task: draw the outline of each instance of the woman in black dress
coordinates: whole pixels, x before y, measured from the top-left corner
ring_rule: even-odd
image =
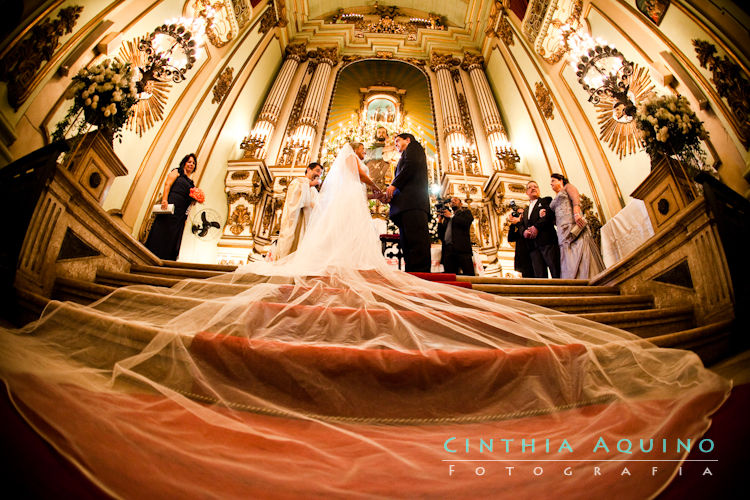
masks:
[[[178,168],[171,170],[166,179],[162,196],[161,207],[166,210],[169,203],[174,205],[174,214],[160,214],[156,216],[145,245],[150,250],[157,256],[164,260],[176,260],[179,253],[183,232],[188,210],[194,200],[189,196],[190,190],[194,185],[192,177],[197,169],[197,158],[192,152],[182,159]]]

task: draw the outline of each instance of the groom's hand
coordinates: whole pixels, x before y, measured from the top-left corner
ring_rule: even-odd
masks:
[[[386,190],[385,194],[386,200],[386,202],[390,202],[396,189],[396,187],[392,185],[389,185]]]

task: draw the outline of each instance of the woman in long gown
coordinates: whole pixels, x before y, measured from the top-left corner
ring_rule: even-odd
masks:
[[[192,153],[187,155],[181,160],[178,168],[172,170],[167,176],[162,193],[161,208],[166,210],[169,204],[174,204],[174,212],[156,215],[147,239],[145,245],[150,250],[158,257],[165,260],[177,260],[180,250],[183,233],[188,211],[193,201],[189,194],[194,185],[192,178],[197,168],[197,157]]]
[[[124,287],[88,307],[51,301],[40,320],[19,331],[0,334],[0,372],[24,417],[59,451],[105,491],[117,497],[308,498],[446,498],[503,496],[529,498],[554,490],[559,498],[608,496],[639,499],[656,495],[669,481],[688,452],[676,446],[676,439],[697,441],[709,426],[709,416],[727,397],[730,384],[704,368],[695,353],[659,348],[627,332],[523,302],[423,280],[388,267],[377,249],[357,162],[345,146],[325,182],[299,251],[275,263],[252,263],[235,272],[207,280],[186,280],[168,290],[144,286]],[[657,440],[648,452],[638,449],[640,440]],[[635,449],[624,453],[623,439],[630,439]],[[655,475],[648,460],[662,460]],[[632,477],[622,480],[623,466]]]
[[[556,195],[549,206],[554,212],[555,222],[560,250],[560,279],[589,279],[605,269],[604,263],[598,248],[592,237],[584,219],[580,205],[580,196],[578,190],[560,174],[551,174],[551,186]],[[581,228],[581,233],[577,235],[572,232],[576,225]]]

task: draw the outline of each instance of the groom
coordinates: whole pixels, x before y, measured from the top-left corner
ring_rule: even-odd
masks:
[[[428,188],[427,162],[424,149],[410,133],[400,133],[394,139],[396,150],[402,154],[396,168],[393,180],[383,195],[383,200],[390,203],[390,219],[398,226],[400,235],[400,246],[405,263],[405,271],[410,272],[431,272],[430,240],[428,226],[430,212]]]

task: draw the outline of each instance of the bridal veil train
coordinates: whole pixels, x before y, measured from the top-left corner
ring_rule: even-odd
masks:
[[[430,282],[385,267],[371,228],[364,192],[351,163],[351,150],[344,148],[327,176],[307,234],[297,253],[275,263],[253,263],[233,273],[206,280],[185,280],[169,290],[145,286],[123,287],[88,307],[52,301],[37,322],[0,336],[0,371],[18,410],[41,435],[107,493],[122,498],[185,497],[242,498],[363,497],[529,497],[554,490],[559,497],[600,496],[643,498],[655,496],[673,477],[688,448],[696,448],[710,422],[709,415],[728,397],[729,383],[704,368],[695,353],[658,348],[626,332],[522,302]],[[659,460],[659,474],[653,474],[649,460]],[[621,480],[624,466],[634,481]]]

